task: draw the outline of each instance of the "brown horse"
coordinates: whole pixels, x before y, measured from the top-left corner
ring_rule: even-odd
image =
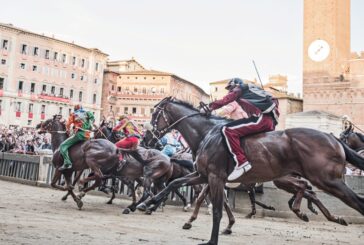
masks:
[[[317,187],[338,198],[346,204],[364,215],[364,199],[352,191],[344,182],[342,178],[345,168],[345,162],[347,161],[359,168],[364,170],[364,159],[344,144],[339,141],[333,136],[316,130],[304,128],[295,128],[286,130],[258,134],[247,137],[241,142],[253,167],[250,171],[237,180],[245,184],[270,181],[291,174],[304,177]],[[169,97],[164,99],[155,106],[155,110],[152,116],[152,122],[154,126],[154,133],[160,137],[171,129],[177,129],[185,139],[191,148],[193,153],[196,157],[197,172],[176,180],[169,184],[167,188],[146,203],[152,208],[160,203],[169,192],[181,186],[208,183],[210,189],[211,201],[213,205],[213,226],[210,241],[206,244],[217,244],[224,197],[224,186],[228,175],[235,165],[225,146],[221,133],[221,129],[227,122],[223,119],[199,114],[199,110],[184,102]]]
[[[68,169],[61,172],[59,169],[63,164],[63,158],[60,153],[59,147],[62,142],[67,139],[67,136],[65,124],[60,115],[56,115],[51,119],[49,119],[37,125],[37,129],[44,132],[49,132],[51,135],[52,146],[54,154],[53,155],[52,163],[55,168],[55,170],[52,181],[51,186],[57,189],[65,191],[67,190],[77,204],[79,209],[81,209],[83,205],[82,198],[88,191],[94,189],[102,183],[103,173],[109,173],[115,169],[118,163],[117,149],[112,143],[104,139],[90,140],[76,144],[69,149],[69,154],[73,164],[71,169]],[[90,168],[94,173],[93,177],[88,178],[88,180],[95,180],[93,185],[85,189],[77,196],[73,193],[73,187],[71,181],[72,173],[78,171],[75,181],[80,177],[83,170]],[[57,183],[62,175],[64,175],[66,183],[66,187],[60,186]]]
[[[145,201],[150,196],[154,196],[151,190],[152,182],[158,191],[162,190],[165,186],[165,183],[171,178],[173,171],[173,165],[168,157],[164,155],[159,151],[154,149],[146,149],[142,147],[138,147],[137,151],[130,151],[125,154],[126,163],[120,168],[111,172],[108,177],[112,177],[120,179],[123,182],[127,184],[132,193],[133,200],[131,205],[129,205],[122,213],[127,214],[136,210],[136,206]],[[110,142],[114,143],[117,141],[117,137],[107,125],[100,124],[102,125],[96,132],[94,137],[100,139],[105,138]],[[144,189],[143,194],[140,200],[136,201],[134,182],[140,182],[141,177],[143,180],[143,187]]]

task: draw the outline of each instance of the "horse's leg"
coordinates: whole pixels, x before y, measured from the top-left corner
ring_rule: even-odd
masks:
[[[106,204],[112,204],[113,201],[115,197],[115,193],[116,191],[114,185],[115,187],[116,181],[116,177],[113,176],[112,179],[112,188],[111,186],[112,195],[110,199]],[[103,180],[105,184],[106,186],[106,180]]]
[[[92,177],[88,177],[85,179],[88,179],[87,182],[91,180],[95,180],[94,184],[91,186],[87,188],[82,190],[79,194],[78,196],[81,200],[84,197],[87,192],[94,189],[99,186],[102,182],[103,178],[103,175],[100,169],[95,167],[91,170],[95,173],[94,174]],[[84,183],[86,183],[85,181]]]
[[[83,202],[82,202],[80,197],[76,196],[74,192],[73,191],[73,187],[71,181],[72,172],[71,171],[67,171],[69,172],[64,173],[64,175],[66,183],[66,188],[68,189],[68,193],[70,193],[70,194],[76,203],[79,209],[81,209],[83,205]]]
[[[179,189],[175,190],[176,195],[182,200],[184,206],[183,207],[183,211],[187,212],[188,211],[186,198],[180,193]]]
[[[52,187],[59,190],[65,191],[68,189],[63,186],[58,185],[57,183],[61,177],[62,176],[62,172],[57,169],[56,169],[53,176],[51,184]]]
[[[192,226],[192,222],[197,219],[197,218],[199,211],[200,208],[207,195],[209,191],[209,186],[208,184],[204,186],[198,197],[196,201],[195,209],[194,209],[193,213],[187,223],[184,224],[183,229],[190,229]]]
[[[153,206],[158,207],[168,194],[172,191],[182,186],[184,186],[200,184],[206,183],[206,178],[203,177],[198,174],[198,172],[195,172],[181,178],[179,178],[171,182],[165,189],[149,200],[146,204],[146,206],[155,205]]]
[[[226,194],[224,192],[224,207],[227,214],[228,215],[229,223],[227,227],[222,233],[223,234],[228,235],[232,233],[232,231],[231,229],[235,222],[235,219],[231,209],[229,205],[228,199]]]
[[[313,191],[306,191],[304,195],[304,196],[310,203],[314,203],[320,210],[329,221],[337,223],[343,225],[347,226],[348,225],[346,221],[343,218],[339,217],[333,216],[329,211],[321,202]]]
[[[224,181],[219,177],[214,174],[210,173],[208,177],[208,183],[210,187],[210,196],[213,207],[213,225],[210,240],[206,243],[203,244],[206,245],[217,245],[218,243],[218,239],[219,233],[220,223],[222,216],[222,211],[224,200]]]
[[[129,189],[131,190],[132,194],[132,204],[130,204],[127,208],[123,210],[123,214],[128,214],[131,212],[129,211],[134,212],[136,209],[136,196],[134,183],[133,181],[129,181],[126,183]]]
[[[77,171],[76,174],[75,178],[72,184],[73,188],[74,187],[79,179],[83,172],[83,170],[79,171]],[[63,199],[61,200],[66,201],[68,197],[71,193],[68,191],[66,195],[61,198]]]
[[[255,205],[256,201],[255,200],[255,193],[254,186],[247,186],[248,188],[248,192],[247,190],[250,199],[251,205],[251,212],[245,216],[245,217],[250,219],[252,216],[256,214],[256,209]]]
[[[148,177],[144,179],[143,189],[144,188],[142,197],[139,200],[136,204],[137,209],[141,210],[141,207],[145,209],[142,211],[146,211],[146,207],[144,202],[148,197],[149,196],[153,196],[151,192],[151,188],[152,180]]]

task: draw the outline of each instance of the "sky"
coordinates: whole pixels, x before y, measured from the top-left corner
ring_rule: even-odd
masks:
[[[258,78],[252,62],[254,60],[264,84],[268,81],[269,75],[279,74],[288,76],[288,90],[294,92],[301,92],[302,88],[303,9],[303,0],[179,0],[64,0],[60,1],[50,0],[0,0],[1,8],[0,22],[13,24],[18,27],[57,38],[91,48],[95,47],[108,54],[110,60],[122,60],[134,58],[146,68],[173,73],[201,87],[209,93],[209,82],[236,77],[251,79]],[[351,0],[351,50],[356,51],[364,50],[364,33],[361,26],[364,22],[364,0]]]

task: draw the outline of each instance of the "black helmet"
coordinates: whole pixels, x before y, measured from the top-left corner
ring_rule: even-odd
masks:
[[[243,80],[239,78],[233,78],[231,79],[230,79],[225,88],[225,89],[230,90],[231,90],[237,86],[238,85],[243,84]]]

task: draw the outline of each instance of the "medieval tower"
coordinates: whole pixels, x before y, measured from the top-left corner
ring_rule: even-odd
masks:
[[[308,111],[315,110],[328,112],[340,116],[347,115],[356,124],[364,128],[364,114],[360,112],[364,107],[364,52],[359,53],[352,53],[350,47],[350,0],[304,0],[304,16],[303,69],[303,85],[304,111]]]

